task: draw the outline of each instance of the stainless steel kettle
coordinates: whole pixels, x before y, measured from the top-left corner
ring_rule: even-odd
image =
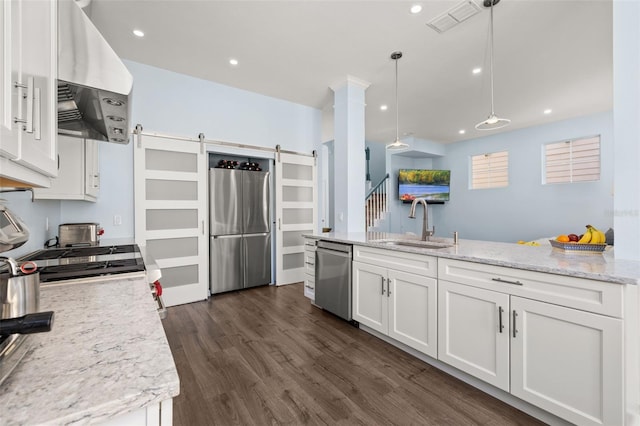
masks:
[[[8,251],[21,246],[29,240],[29,230],[22,220],[2,203],[5,200],[0,200],[0,252]]]
[[[15,260],[5,257],[0,257],[0,319],[16,318],[31,313],[39,312],[40,288],[39,271],[27,273],[21,271]],[[3,271],[1,263],[5,263],[9,266],[7,271]]]

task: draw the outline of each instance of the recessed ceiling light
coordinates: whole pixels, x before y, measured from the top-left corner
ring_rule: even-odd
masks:
[[[542,112],[546,115],[547,115],[552,113],[552,109],[546,109]]]
[[[233,58],[229,60],[229,63],[234,66],[238,65],[238,60]]]
[[[133,30],[133,34],[138,37],[144,37],[144,32],[138,29],[134,29],[136,30]]]
[[[381,111],[386,111],[388,108],[388,106],[386,105],[381,105],[380,108]]]
[[[478,74],[481,73],[482,69],[483,68],[477,67],[472,70],[473,75],[474,74]]]
[[[462,129],[457,133],[461,134],[461,135],[466,133],[467,132],[463,129]]]
[[[422,7],[423,6],[415,4],[417,5],[413,5],[410,10],[412,14],[417,14],[421,12],[422,11]]]

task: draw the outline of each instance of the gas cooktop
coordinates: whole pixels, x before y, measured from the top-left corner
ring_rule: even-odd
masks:
[[[35,253],[27,259],[32,261],[43,260],[68,258],[92,256],[108,255],[128,253],[139,253],[140,251],[137,245],[131,244],[127,245],[103,246],[72,247],[68,248],[45,249]]]
[[[35,263],[40,274],[40,283],[46,283],[112,275],[132,273],[140,273],[145,271],[144,263],[138,246],[134,244],[128,245],[96,246],[48,249],[41,250],[25,257],[21,261],[30,261]]]

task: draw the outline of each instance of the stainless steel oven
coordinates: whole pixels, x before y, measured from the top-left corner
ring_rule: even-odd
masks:
[[[41,286],[91,282],[99,280],[119,279],[130,277],[145,277],[150,286],[150,290],[158,305],[158,311],[161,318],[166,317],[166,310],[162,298],[162,287],[158,281],[149,277],[140,248],[135,244],[123,244],[119,245],[89,246],[43,249],[23,257],[20,261],[30,261],[36,263],[40,276]]]

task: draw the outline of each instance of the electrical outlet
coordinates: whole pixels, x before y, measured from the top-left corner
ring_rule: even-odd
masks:
[[[121,215],[114,215],[113,219],[113,223],[115,226],[119,226],[122,225],[122,219]]]

